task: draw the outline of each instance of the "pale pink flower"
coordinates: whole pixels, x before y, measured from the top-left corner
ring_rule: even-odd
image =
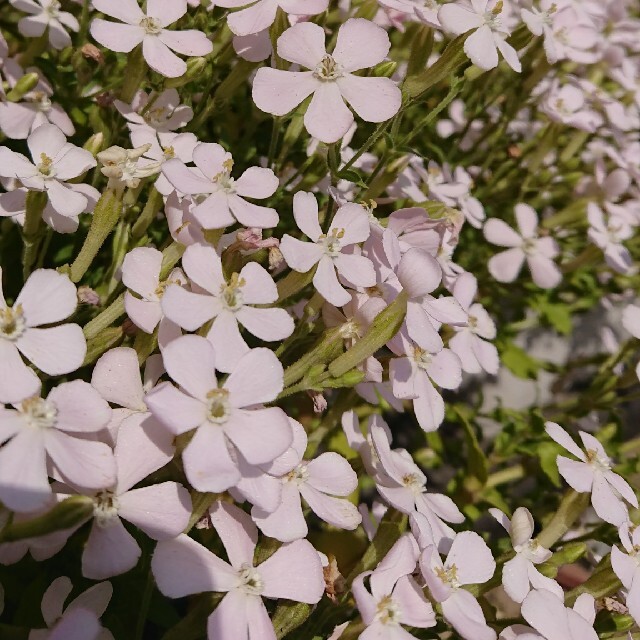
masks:
[[[517,53],[506,41],[509,32],[503,23],[501,15],[502,1],[492,0],[460,0],[443,5],[438,12],[438,18],[444,30],[459,35],[473,29],[474,31],[466,40],[464,44],[464,51],[473,63],[482,69],[487,70],[495,68],[499,61],[498,50],[507,63],[514,71],[521,72],[521,66]]]
[[[343,498],[350,494],[357,488],[358,482],[357,476],[345,458],[334,452],[326,452],[309,461],[303,459],[307,444],[307,437],[303,427],[298,422],[292,422],[293,432],[293,441],[290,450],[283,455],[287,466],[294,462],[294,467],[279,479],[282,484],[282,494],[280,506],[274,511],[268,514],[255,507],[251,510],[251,517],[264,534],[285,542],[306,537],[308,530],[300,502],[301,496],[319,518],[338,528],[352,530],[357,528],[361,521],[361,516],[354,504]],[[280,463],[280,459],[275,459],[274,464]]]
[[[387,190],[390,195],[398,197],[406,196],[417,203],[424,202],[428,199],[437,200],[451,207],[455,206],[459,198],[468,192],[467,186],[457,181],[451,173],[448,166],[441,167],[435,162],[430,160],[425,168],[423,159],[415,155],[409,157],[409,164],[400,174],[398,178]]]
[[[59,233],[74,233],[79,227],[79,213],[88,213],[93,211],[100,197],[100,192],[89,184],[83,184],[67,183],[66,185],[70,190],[81,194],[86,198],[87,204],[84,210],[73,216],[62,215],[55,210],[49,200],[42,213],[42,219],[50,228]],[[20,187],[7,192],[0,194],[0,217],[11,217],[14,221],[22,226],[25,220],[27,195],[29,190],[24,187]]]
[[[420,556],[420,566],[422,575],[434,599],[440,603],[444,617],[465,640],[495,640],[497,634],[486,623],[482,609],[473,595],[461,587],[470,584],[481,584],[487,582],[493,575],[496,565],[490,550],[482,538],[475,532],[466,531],[457,534],[443,564],[436,547],[432,546],[425,549]]]
[[[232,274],[228,281],[224,276],[220,257],[212,247],[195,244],[187,248],[182,258],[182,266],[194,285],[192,292],[173,284],[166,288],[161,302],[163,311],[169,319],[188,331],[194,331],[207,322],[214,319],[207,336],[216,353],[216,365],[218,369],[227,372],[231,371],[240,357],[249,352],[249,348],[239,331],[239,323],[252,334],[264,341],[277,341],[286,338],[294,331],[294,321],[285,309],[275,307],[263,308],[253,306],[274,303],[278,297],[277,288],[272,278],[264,268],[255,262],[248,262],[239,273]]]
[[[72,179],[82,175],[91,168],[96,166],[96,161],[90,152],[68,143],[64,134],[57,126],[50,124],[43,124],[29,135],[27,142],[33,161],[29,161],[24,155],[12,151],[5,147],[0,147],[0,175],[19,180],[28,190],[46,192],[49,202],[55,211],[61,215],[75,217],[87,208],[88,200],[86,196],[70,187],[67,182]]]
[[[447,550],[456,533],[445,522],[459,523],[464,521],[464,516],[450,498],[442,494],[428,493],[426,489],[427,479],[406,450],[398,449],[392,450],[390,446],[390,437],[386,430],[387,425],[381,417],[376,417],[369,425],[372,447],[378,459],[373,476],[379,493],[385,501],[400,511],[411,515],[417,511],[427,522],[431,532],[431,543],[441,550]]]
[[[494,256],[489,260],[488,267],[492,276],[500,282],[512,282],[517,278],[525,259],[531,272],[534,283],[542,288],[551,288],[557,286],[562,278],[562,273],[553,260],[559,253],[559,248],[555,240],[549,236],[538,237],[537,232],[538,218],[534,209],[528,205],[521,203],[515,206],[515,215],[519,233],[509,226],[501,219],[493,218],[487,221],[483,230],[486,239],[493,244],[510,248]]]
[[[325,143],[334,143],[345,135],[354,121],[354,117],[346,105],[345,100],[364,121],[371,122],[383,122],[394,116],[401,106],[401,92],[391,78],[358,76],[354,72],[374,66],[383,61],[389,52],[390,42],[388,35],[382,28],[363,18],[349,18],[339,29],[333,54],[327,54],[325,47],[325,32],[321,26],[308,22],[299,23],[288,29],[279,37],[277,45],[278,55],[285,60],[299,64],[311,71],[287,71],[265,67],[259,69],[253,81],[253,100],[260,110],[280,117],[290,112],[309,96],[313,97],[304,117],[304,124],[309,134]]]
[[[375,285],[376,277],[373,265],[369,259],[352,252],[353,246],[366,240],[370,233],[368,216],[363,206],[352,203],[347,203],[338,209],[325,235],[319,225],[319,213],[316,197],[312,193],[299,192],[294,195],[294,218],[299,229],[314,242],[308,244],[285,233],[280,244],[280,249],[288,265],[297,272],[307,272],[317,263],[317,268],[313,278],[313,284],[320,294],[329,302],[335,306],[344,306],[351,300],[351,296],[338,279],[337,273],[349,283],[356,286],[367,287]]]
[[[141,442],[147,435],[148,443],[144,445],[145,454],[144,459],[140,459],[139,464],[161,467],[172,459],[174,451],[173,441],[174,437],[149,411],[145,403],[146,394],[153,389],[164,370],[161,354],[154,354],[145,361],[144,376],[141,380],[138,356],[135,350],[129,347],[118,347],[109,350],[100,357],[96,363],[92,374],[91,383],[104,399],[117,406],[113,410],[111,420],[107,427],[108,434],[102,434],[102,439],[115,445],[120,428],[130,431],[134,430],[139,431]]]
[[[206,244],[202,227],[198,221],[193,217],[192,211],[195,206],[192,200],[189,196],[185,196],[181,199],[175,191],[165,200],[165,214],[172,238],[184,246],[188,246],[195,243]]]
[[[477,290],[477,280],[471,273],[464,273],[458,277],[453,290],[454,296],[468,315],[468,322],[466,327],[454,326],[455,335],[450,338],[449,347],[460,359],[463,370],[468,373],[479,373],[483,370],[492,375],[497,374],[499,367],[499,358],[496,346],[487,341],[496,338],[496,329],[495,324],[485,309],[478,303],[473,303]]]
[[[568,5],[560,6],[552,0],[540,0],[539,4],[540,8],[533,6],[530,9],[522,8],[521,11],[522,20],[533,34],[537,36],[544,36],[543,44],[547,60],[550,64],[554,64],[558,61],[560,54],[557,44],[557,37],[554,31],[554,25],[559,14],[569,9]]]
[[[152,333],[164,317],[161,301],[167,288],[173,285],[180,287],[186,284],[186,276],[178,269],[174,269],[166,280],[160,281],[160,274],[162,266],[162,253],[153,247],[138,247],[133,249],[125,256],[122,266],[122,282],[130,291],[125,292],[125,309],[132,322],[138,327],[147,333]]]
[[[438,333],[441,323],[464,327],[468,321],[467,314],[455,297],[447,296],[436,298],[430,294],[439,286],[442,276],[442,272],[437,260],[428,253],[419,249],[411,249],[403,255],[396,272],[399,281],[409,297],[405,321],[408,336],[422,349],[435,354],[443,348],[442,339]]]
[[[7,307],[1,288],[2,271],[0,269],[0,402],[18,402],[38,393],[41,384],[34,372],[24,364],[20,354],[42,371],[50,375],[60,375],[72,372],[80,367],[86,354],[86,342],[80,325],[68,323],[52,327],[40,328],[41,326],[60,322],[74,313],[77,306],[76,288],[67,276],[52,270],[38,269],[30,275],[12,307]]]
[[[185,126],[193,119],[193,111],[191,107],[181,103],[178,91],[173,88],[164,91],[158,95],[150,95],[141,90],[137,92],[131,104],[127,104],[119,100],[114,100],[114,106],[128,122],[129,129],[134,130],[139,126],[152,129],[159,133],[173,132]]]
[[[601,30],[594,25],[592,21],[582,18],[576,9],[584,3],[571,3],[571,6],[565,6],[563,11],[559,11],[553,18],[551,33],[545,33],[545,52],[551,56],[550,61],[555,61],[566,59],[583,64],[592,64],[600,59],[600,54],[597,50],[597,45],[602,41]]]
[[[283,388],[283,368],[273,352],[263,348],[254,349],[245,354],[221,386],[216,379],[214,350],[209,341],[199,336],[187,335],[176,339],[165,347],[163,353],[164,364],[171,378],[180,385],[182,390],[164,382],[147,395],[146,402],[153,414],[175,434],[197,429],[182,454],[185,471],[191,485],[198,491],[221,492],[238,483],[242,477],[237,460],[240,455],[251,465],[267,464],[286,451],[292,441],[292,431],[286,415],[279,407],[261,408],[250,408],[274,400]]]
[[[597,515],[607,522],[619,526],[628,520],[628,510],[625,504],[625,500],[638,509],[638,500],[632,488],[621,476],[613,472],[611,462],[602,445],[594,436],[583,431],[578,431],[586,453],[581,450],[565,430],[556,423],[545,422],[546,433],[556,442],[576,457],[578,462],[560,455],[557,458],[558,470],[568,484],[575,490],[581,493],[590,492],[592,505]]]
[[[51,494],[48,475],[56,475],[83,487],[97,488],[114,480],[115,474],[115,464],[111,448],[104,443],[82,437],[87,434],[94,434],[104,428],[111,418],[111,408],[87,382],[78,380],[64,383],[53,389],[45,399],[35,396],[25,400],[15,409],[0,409],[0,440],[6,444],[0,449],[0,498],[7,508],[20,512],[29,512],[40,508],[49,501]]]
[[[257,531],[249,516],[236,507],[227,503],[217,502],[211,510],[211,520],[227,552],[229,562],[225,562],[206,548],[184,534],[174,540],[159,542],[153,555],[151,568],[159,589],[166,597],[177,598],[204,592],[227,592],[207,621],[208,640],[240,640],[250,636],[264,640],[276,640],[276,634],[262,599],[286,599],[315,605],[322,597],[325,585],[320,557],[308,541],[300,540],[285,544],[261,564],[254,566],[254,553],[257,541]]]
[[[617,216],[606,216],[602,209],[594,202],[589,202],[587,206],[587,215],[589,223],[588,238],[603,251],[607,265],[619,273],[629,273],[633,266],[633,259],[628,249],[623,245],[624,241],[630,239],[634,234],[634,228],[625,220]]]
[[[253,465],[248,463],[241,455],[235,458],[241,477],[237,484],[228,490],[232,497],[239,503],[246,501],[250,502],[257,510],[264,515],[271,513],[277,509],[281,504],[283,492],[283,484],[280,477],[292,472],[299,462],[296,451],[297,446],[294,438],[292,444],[284,453],[270,462]],[[287,417],[293,434],[302,429],[301,425],[296,421]]]
[[[525,620],[541,634],[540,636],[534,634],[517,636],[523,640],[536,640],[540,638],[544,640],[598,640],[598,635],[593,628],[595,617],[595,602],[593,596],[587,593],[580,594],[572,608],[565,607],[562,600],[548,590],[532,590],[522,604],[521,613]]]
[[[141,555],[141,550],[135,539],[125,528],[122,520],[129,522],[156,541],[176,537],[186,528],[190,517],[192,506],[189,492],[179,483],[168,481],[138,488],[131,488],[166,463],[165,457],[156,455],[143,428],[128,425],[125,429],[119,430],[114,455],[117,465],[117,476],[114,482],[103,484],[99,491],[76,488],[83,494],[91,497],[93,501],[93,516],[90,532],[82,553],[82,573],[84,577],[99,580],[127,572],[136,565]],[[62,498],[75,492],[62,484],[58,489],[57,497]]]
[[[196,30],[171,31],[166,28],[184,16],[187,11],[187,0],[148,0],[145,14],[140,8],[136,0],[93,0],[93,5],[96,10],[121,21],[117,23],[96,18],[91,23],[91,34],[95,40],[112,51],[128,53],[141,43],[144,57],[150,68],[167,77],[179,77],[185,74],[187,69],[185,61],[176,56],[174,52],[187,56],[205,56],[212,52],[213,45],[203,32]]]
[[[0,128],[7,137],[13,139],[26,139],[35,129],[44,124],[50,123],[55,125],[67,136],[74,135],[75,129],[72,122],[64,110],[58,103],[52,102],[53,90],[51,86],[42,75],[35,87],[24,95],[20,102],[14,102],[4,101],[0,102]],[[9,87],[14,88],[18,81],[24,76],[25,72],[14,59],[5,60],[3,70],[6,76]]]
[[[143,167],[147,164],[161,170],[164,163],[175,158],[185,163],[193,161],[193,152],[198,144],[196,136],[192,133],[157,132],[148,127],[141,126],[131,129],[131,139],[133,147],[140,147],[146,145],[151,145],[140,159],[139,164]],[[162,173],[157,178],[154,186],[163,196],[168,196],[176,190]]]
[[[578,87],[572,84],[567,84],[560,87],[555,85],[545,96],[540,105],[540,110],[548,116],[553,121],[593,133],[603,122],[602,116],[592,108],[588,106],[584,92]]]
[[[449,349],[444,348],[437,352],[430,352],[413,343],[402,330],[395,337],[391,345],[392,349],[399,357],[391,359],[389,366],[389,375],[392,385],[394,396],[400,399],[411,399],[416,417],[421,427],[428,432],[436,430],[444,420],[445,412],[444,401],[432,382],[445,389],[455,389],[460,386],[462,379],[461,363],[459,357]]]
[[[42,36],[47,28],[49,42],[53,48],[60,50],[71,45],[71,39],[66,29],[76,32],[79,30],[79,24],[77,20],[71,13],[61,10],[61,3],[57,0],[10,0],[11,6],[30,15],[21,19],[18,23],[18,29],[23,36],[34,38]]]
[[[611,562],[613,570],[627,591],[626,602],[630,614],[638,624],[640,617],[640,527],[634,526],[624,523],[619,530],[619,535],[624,551],[614,544],[611,550]]]
[[[52,640],[56,637],[60,640],[114,640],[111,632],[101,626],[98,621],[107,608],[112,596],[113,588],[110,582],[102,582],[94,585],[76,597],[65,607],[65,602],[74,588],[69,577],[64,576],[56,579],[52,582],[43,595],[41,606],[42,617],[48,629],[33,629],[29,635],[29,640]]]
[[[328,8],[329,0],[260,0],[256,2],[252,0],[215,0],[216,6],[233,9],[242,8],[238,11],[230,12],[227,17],[227,23],[231,31],[238,36],[246,36],[260,32],[269,28],[274,22],[278,9],[294,16],[312,16],[322,13]]]
[[[278,179],[270,168],[250,167],[237,180],[231,177],[233,162],[232,156],[217,143],[201,143],[193,150],[193,160],[197,168],[189,168],[177,158],[167,161],[162,168],[162,173],[178,192],[184,194],[202,197],[193,210],[193,216],[205,229],[222,228],[232,225],[237,221],[247,227],[269,228],[277,225],[279,217],[275,210],[248,202],[245,198],[264,199],[273,195],[278,187]]]
[[[418,556],[418,549],[410,534],[404,534],[393,546],[373,571],[368,571],[356,577],[353,582],[352,591],[366,629],[359,637],[363,640],[407,640],[414,637],[399,625],[405,625],[418,628],[427,628],[435,626],[436,620],[432,605],[425,597],[421,589],[411,575],[416,567]],[[368,576],[369,588],[365,588],[364,581]]]
[[[512,545],[516,555],[504,564],[502,574],[502,583],[507,594],[514,602],[521,603],[527,595],[531,589],[545,589],[552,592],[559,598],[563,599],[563,590],[556,581],[543,575],[534,566],[546,561],[552,556],[552,552],[543,547],[533,538],[534,524],[533,518],[529,510],[523,507],[519,507],[515,510],[511,521],[501,510],[494,508],[489,509],[490,513],[505,529],[510,536]]]

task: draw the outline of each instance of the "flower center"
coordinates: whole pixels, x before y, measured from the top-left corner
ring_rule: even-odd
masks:
[[[18,304],[14,308],[8,307],[0,310],[0,337],[13,341],[19,339],[23,334],[26,328],[26,324],[23,311],[22,305]]]
[[[229,282],[225,285],[221,287],[221,295],[223,302],[228,309],[232,311],[238,311],[243,305],[243,296],[241,288],[246,285],[246,280],[240,277],[238,273],[233,273],[230,278]]]
[[[50,111],[52,107],[52,103],[49,97],[44,92],[40,91],[36,91],[30,96],[29,102],[35,106],[40,112],[46,113]]]
[[[94,508],[94,517],[98,526],[104,528],[109,526],[115,523],[119,507],[119,502],[118,498],[114,492],[110,490],[104,490],[97,493],[93,498]]]
[[[345,229],[339,229],[333,228],[328,235],[322,235],[320,238],[326,254],[332,257],[336,257],[340,253],[342,246],[341,241],[345,234]]]
[[[358,322],[354,319],[350,319],[340,327],[339,332],[342,338],[346,340],[354,340],[361,337],[361,328]]]
[[[298,485],[303,484],[308,481],[309,474],[308,469],[306,465],[301,462],[298,466],[288,473],[285,477],[285,481],[294,483]]]
[[[244,563],[241,567],[238,573],[241,582],[240,587],[246,594],[259,596],[262,592],[264,588],[264,583],[259,573],[256,568],[246,563]]]
[[[58,413],[57,408],[54,404],[39,397],[32,397],[22,402],[20,411],[24,416],[31,427],[42,429],[46,429],[54,427],[56,423]]]
[[[504,1],[500,0],[491,11],[485,12],[483,17],[486,26],[493,30],[498,30],[501,26],[501,21],[500,14],[502,10]]]
[[[208,420],[215,424],[223,424],[229,416],[230,410],[228,399],[228,391],[225,389],[213,389],[207,393],[207,397],[208,405],[207,409],[208,413]]]
[[[587,461],[588,463],[602,471],[607,471],[611,470],[611,466],[610,461],[608,457],[601,457],[596,450],[589,449],[586,451]]]
[[[221,190],[225,191],[227,193],[235,193],[235,180],[230,176],[233,166],[233,159],[228,159],[223,162],[223,171],[215,175],[212,179],[213,182],[218,184]]]
[[[45,12],[52,18],[57,18],[61,7],[59,0],[53,0],[48,7],[45,8]]]
[[[525,253],[525,254],[530,255],[536,252],[537,238],[527,238],[523,240],[522,249]]]
[[[424,479],[420,477],[417,473],[410,473],[403,476],[402,481],[404,486],[412,491],[415,495],[422,493],[426,491]]]
[[[469,315],[468,318],[468,328],[473,331],[477,329],[478,324],[478,320],[475,316]]]
[[[378,601],[377,605],[376,618],[384,624],[399,624],[401,615],[401,611],[397,603],[390,594],[388,594]]]
[[[426,370],[430,365],[432,361],[432,355],[426,351],[419,347],[414,347],[414,360],[417,366],[421,369]]]
[[[45,177],[49,178],[53,177],[54,173],[53,168],[53,160],[48,156],[44,153],[40,153],[40,162],[37,166],[38,171]]]
[[[454,563],[451,567],[437,568],[435,569],[435,573],[439,579],[440,579],[446,584],[453,589],[457,589],[461,586],[458,580],[457,573],[457,568]]]
[[[166,119],[167,115],[167,110],[163,107],[159,107],[148,110],[143,116],[144,120],[148,123],[157,125],[162,123]]]
[[[147,16],[140,21],[139,26],[143,28],[148,35],[157,35],[162,31],[162,27],[159,21],[155,18]]]
[[[344,75],[342,65],[336,62],[330,54],[325,54],[320,62],[317,64],[313,73],[315,77],[322,81],[333,81]]]
[[[174,147],[173,146],[169,146],[164,148],[163,149],[163,153],[165,161],[167,160],[172,159],[176,156]]]

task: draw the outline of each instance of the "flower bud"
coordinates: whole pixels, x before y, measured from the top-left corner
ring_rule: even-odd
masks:
[[[104,135],[101,131],[92,135],[86,142],[82,147],[93,154],[95,158],[100,151],[104,142]]]
[[[187,60],[187,71],[182,76],[175,78],[168,78],[165,82],[165,89],[179,88],[190,82],[200,78],[207,65],[207,60],[203,57],[192,57]]]
[[[383,61],[374,67],[372,71],[372,75],[378,77],[384,77],[391,78],[395,72],[397,68],[397,62],[393,61]]]
[[[40,79],[38,74],[34,72],[24,74],[17,83],[15,87],[10,91],[8,92],[6,97],[9,102],[18,102],[28,93],[34,89],[38,83]]]

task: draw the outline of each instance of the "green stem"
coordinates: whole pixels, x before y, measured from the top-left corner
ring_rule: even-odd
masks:
[[[589,493],[579,493],[572,489],[569,489],[563,498],[555,513],[551,519],[536,538],[537,542],[542,546],[549,549],[569,531],[574,524],[580,517],[587,507],[589,503]]]
[[[71,280],[76,283],[80,281],[92,263],[104,243],[115,227],[121,215],[122,207],[122,199],[115,191],[107,190],[101,197],[95,208],[89,232],[82,247],[80,252],[71,266]]]
[[[39,248],[42,238],[41,227],[42,229],[42,213],[47,203],[47,197],[46,192],[30,191],[27,193],[25,222],[23,227],[22,234],[24,244],[23,255],[23,274],[25,281],[31,272],[33,266],[37,259]]]
[[[125,313],[124,300],[124,294],[120,294],[107,308],[85,325],[83,331],[86,339],[90,340],[98,336],[102,331],[108,327]]]

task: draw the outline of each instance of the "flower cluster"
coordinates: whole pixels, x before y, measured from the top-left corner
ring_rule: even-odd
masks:
[[[10,0],[0,16],[0,608],[0,637],[57,640],[172,638],[223,640],[320,639],[613,640],[636,637],[640,621],[640,463],[635,411],[640,379],[640,243],[640,8],[629,0],[237,0]]]

